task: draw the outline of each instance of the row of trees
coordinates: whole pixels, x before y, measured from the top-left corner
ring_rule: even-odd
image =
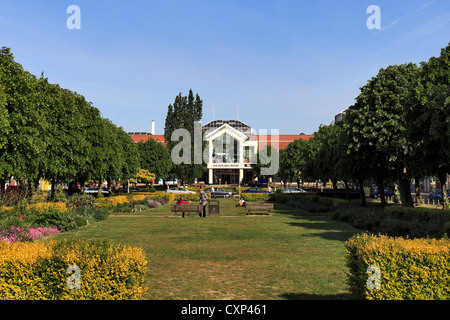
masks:
[[[93,180],[101,183],[106,179],[110,187],[112,181],[125,180],[135,176],[139,168],[139,155],[135,144],[124,130],[101,116],[100,111],[79,94],[51,83],[42,74],[39,78],[24,70],[22,66],[16,62],[9,48],[3,47],[0,54],[0,191],[4,191],[5,183],[11,176],[32,188],[37,188],[40,178],[51,182],[53,191],[57,182],[68,182],[70,191],[79,183],[83,186],[86,181]]]
[[[446,179],[450,172],[450,45],[441,50],[440,57],[433,57],[419,65],[412,63],[390,66],[383,68],[361,88],[354,104],[347,109],[343,120],[326,126],[321,126],[310,141],[299,140],[290,144],[287,149],[280,151],[280,176],[293,180],[301,179],[310,181],[319,180],[326,181],[331,180],[336,188],[337,181],[353,182],[359,185],[361,192],[365,182],[373,181],[377,184],[383,207],[385,203],[384,190],[385,185],[398,184],[402,206],[413,206],[410,187],[413,178],[416,183],[416,191],[418,199],[420,190],[418,183],[424,177],[437,177],[441,184],[445,196]]]

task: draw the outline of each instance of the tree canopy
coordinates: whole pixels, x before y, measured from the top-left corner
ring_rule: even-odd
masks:
[[[9,48],[3,47],[0,54],[0,187],[4,187],[6,181],[12,177],[29,186],[36,186],[40,179],[46,179],[52,182],[53,188],[57,182],[74,183],[78,182],[82,184],[89,179],[104,180],[119,180],[134,176],[139,167],[136,148],[132,140],[125,132],[107,119],[102,118],[99,110],[78,93],[61,87],[57,84],[51,84],[43,74],[38,78],[26,71],[15,60]]]

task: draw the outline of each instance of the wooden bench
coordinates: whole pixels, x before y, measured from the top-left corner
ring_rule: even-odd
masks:
[[[173,205],[171,208],[171,212],[175,212],[176,215],[178,212],[182,212],[182,216],[183,218],[185,217],[185,213],[197,212],[200,216],[201,214],[203,209],[201,205],[191,204],[185,204],[181,205]]]
[[[269,215],[270,213],[270,211],[274,209],[274,204],[272,203],[251,203],[245,202],[245,207],[247,211],[247,215],[249,215],[251,211],[268,211]]]

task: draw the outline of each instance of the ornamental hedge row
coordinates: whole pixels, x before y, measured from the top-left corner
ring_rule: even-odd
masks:
[[[406,238],[369,235],[364,233],[353,236],[346,243],[346,264],[349,269],[347,274],[350,291],[357,299],[380,300],[450,300],[450,239],[427,239],[423,238],[413,239]],[[378,268],[378,273],[369,274],[368,267]],[[379,289],[374,284],[377,276],[379,281]]]
[[[129,247],[104,240],[65,239],[57,241],[0,243],[0,299],[5,300],[103,300],[126,299],[140,299],[146,290],[143,286],[147,264],[144,252],[141,248]],[[68,273],[70,265],[75,272],[78,267],[79,275]]]

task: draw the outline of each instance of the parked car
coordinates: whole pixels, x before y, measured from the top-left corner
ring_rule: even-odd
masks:
[[[128,193],[128,188],[126,187],[121,189],[120,188],[119,193]],[[139,190],[137,188],[131,187],[129,188],[129,192],[139,192]]]
[[[372,187],[370,190],[370,197],[375,198],[375,199],[378,198],[378,188],[376,187]],[[386,197],[390,197],[394,195],[394,191],[393,193],[389,188],[385,188],[384,191],[385,198]]]
[[[214,192],[212,188],[208,188],[203,191],[206,193],[212,194],[211,195],[212,198],[221,197],[227,198],[231,197],[233,193],[230,191],[226,190],[222,188],[214,188]]]
[[[246,193],[271,193],[268,191],[266,191],[259,187],[249,187],[249,188],[241,192]]]
[[[166,193],[172,193],[183,194],[189,193],[194,194],[197,192],[189,190],[184,187],[173,187],[166,190]]]
[[[94,196],[98,195],[98,188],[88,188],[83,190],[84,193],[94,195]],[[102,189],[101,192],[104,195],[109,195],[109,191],[104,189]]]
[[[442,193],[442,189],[435,189],[434,191],[430,191],[429,195],[429,199],[432,200],[436,199],[441,200],[443,199]],[[447,190],[447,198],[450,198],[450,195]]]
[[[304,189],[300,188],[296,188],[292,187],[293,188],[287,188],[282,190],[281,193],[300,193],[307,192]]]

